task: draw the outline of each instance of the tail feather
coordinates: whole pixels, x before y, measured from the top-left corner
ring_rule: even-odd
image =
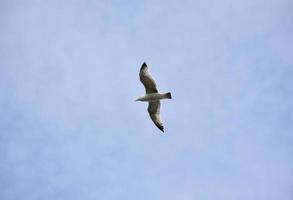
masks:
[[[171,99],[172,99],[172,96],[170,92],[169,92],[165,94],[166,96],[166,98]]]

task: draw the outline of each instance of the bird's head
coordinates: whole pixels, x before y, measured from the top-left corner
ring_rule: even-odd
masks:
[[[142,101],[141,97],[139,97],[134,101]]]

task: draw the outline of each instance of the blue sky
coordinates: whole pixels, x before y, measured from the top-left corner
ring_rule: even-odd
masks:
[[[240,200],[255,199],[259,200],[292,199],[293,195],[293,124],[292,81],[293,73],[293,51],[292,0],[275,0],[173,1],[96,1],[92,0],[80,1],[1,0],[0,7],[0,200],[41,199],[103,200],[126,199],[213,200]],[[153,125],[146,111],[147,104],[133,101],[144,93],[144,89],[138,78],[139,67],[146,61],[162,92],[172,92],[173,99],[162,103],[161,112],[166,131],[164,135]]]

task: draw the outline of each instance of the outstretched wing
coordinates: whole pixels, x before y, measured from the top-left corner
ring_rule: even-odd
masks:
[[[140,76],[140,80],[143,84],[145,87],[146,93],[156,93],[158,92],[155,81],[152,77],[148,71],[148,68],[145,62],[144,62],[142,66],[141,67],[139,75]]]
[[[164,132],[164,129],[162,121],[161,123],[160,114],[160,101],[155,101],[153,102],[149,102],[148,109],[148,110],[150,117],[156,126],[163,132]]]

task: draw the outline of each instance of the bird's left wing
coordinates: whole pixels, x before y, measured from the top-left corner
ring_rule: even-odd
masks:
[[[140,80],[143,84],[145,87],[146,93],[157,93],[158,91],[155,81],[152,77],[148,71],[148,68],[145,62],[144,62],[142,66],[141,67],[139,75],[140,76]]]
[[[160,118],[160,101],[156,101],[152,102],[149,102],[148,109],[148,110],[150,117],[156,126],[163,132],[164,132],[164,127],[162,122]]]

